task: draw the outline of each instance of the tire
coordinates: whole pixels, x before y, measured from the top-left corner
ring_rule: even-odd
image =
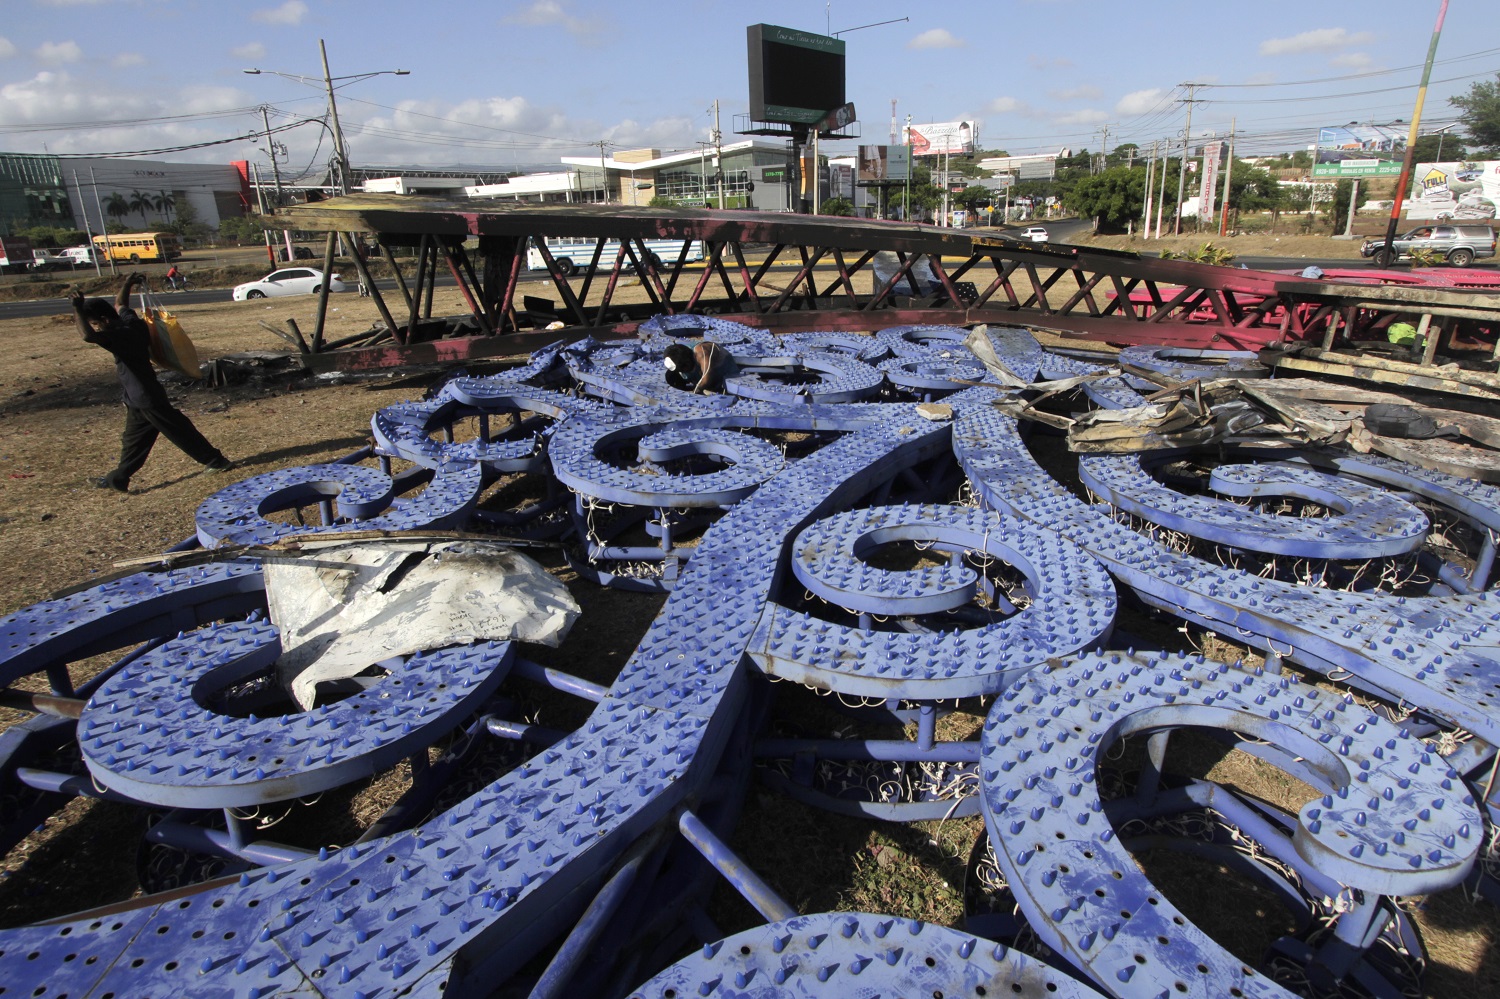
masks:
[[[1394,252],[1385,248],[1381,248],[1372,255],[1372,260],[1375,266],[1382,268],[1386,268],[1390,267],[1394,259]]]
[[[136,253],[131,253],[129,258],[132,263],[139,263],[140,259],[139,255]]]
[[[572,277],[578,270],[571,259],[565,257],[555,260],[556,273],[560,276],[564,278]]]
[[[652,268],[659,270],[663,269],[663,260],[655,253],[653,252],[649,254],[649,262]]]
[[[1457,248],[1450,252],[1447,258],[1447,262],[1452,266],[1461,268],[1470,266],[1474,259],[1474,255],[1472,251],[1466,248]]]
[[[312,289],[311,294],[316,295],[320,293],[322,289],[322,286],[316,286]]]
[[[247,300],[261,299],[266,297],[264,292],[257,289],[253,289],[246,293]]]

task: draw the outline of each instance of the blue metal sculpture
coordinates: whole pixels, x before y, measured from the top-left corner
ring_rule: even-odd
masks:
[[[829,805],[833,796],[804,778],[815,761],[867,765],[895,775],[936,767],[961,790],[862,797],[851,810],[897,819],[984,810],[994,852],[1033,932],[1110,996],[1285,994],[1275,982],[1224,955],[1138,873],[1119,825],[1212,808],[1297,878],[1286,898],[1346,897],[1331,941],[1283,940],[1279,952],[1321,981],[1381,982],[1366,956],[1392,918],[1387,896],[1442,889],[1484,862],[1494,787],[1474,788],[1500,744],[1493,539],[1417,597],[1292,585],[1177,553],[1120,521],[1133,513],[1212,544],[1310,558],[1363,559],[1412,552],[1428,531],[1425,513],[1376,486],[1407,491],[1486,533],[1500,529],[1500,491],[1376,457],[1337,452],[1233,452],[1208,484],[1224,496],[1288,495],[1338,512],[1296,524],[1166,490],[1138,459],[1087,458],[1080,473],[1114,508],[1088,505],[1040,468],[992,389],[961,328],[903,326],[869,338],[820,332],[780,346],[768,334],[713,318],[671,315],[646,322],[636,345],[557,344],[503,375],[452,378],[423,401],[384,408],[373,420],[382,467],[323,465],[259,475],[205,500],[197,519],[202,544],[266,544],[295,530],[267,514],[316,505],[325,523],[296,533],[484,526],[474,513],[481,490],[502,475],[544,476],[575,515],[568,543],[585,562],[653,559],[671,588],[662,610],[612,684],[603,688],[524,661],[506,644],[459,645],[380,664],[384,674],[335,704],[263,718],[230,708],[237,686],[264,681],[279,648],[254,560],[139,573],[0,618],[0,684],[43,717],[0,734],[0,795],[30,796],[7,817],[6,844],[63,794],[94,795],[177,810],[152,828],[152,840],[229,859],[242,875],[45,924],[0,931],[0,986],[21,995],[485,995],[563,941],[534,994],[563,996],[575,979],[651,994],[847,995],[860,988],[968,994],[1092,995],[1090,989],[989,940],[917,922],[860,914],[795,917],[689,808],[716,804],[720,831],[732,824],[744,792],[732,777],[751,757],[788,764],[774,786]],[[218,829],[203,814],[328,789],[408,757],[422,771],[433,741],[456,729],[529,739],[529,757],[450,805],[397,808],[361,842],[316,850],[257,840],[229,814]],[[1316,787],[1294,815],[1162,771],[1171,729],[1198,727]],[[882,719],[916,723],[909,739],[761,737],[757,670],[831,695],[876,699]],[[1149,605],[1269,652],[1267,668],[1251,670],[1172,653],[1108,652],[1118,581]],[[696,911],[703,861],[685,862],[680,834],[773,920],[666,968],[670,940],[719,940]],[[752,368],[719,397],[694,396],[666,384],[659,356],[668,343],[705,336],[727,345]],[[571,734],[507,720],[494,701],[533,681],[573,691],[595,705]],[[1021,380],[1099,374],[1097,365],[1043,351],[1025,330],[987,329],[987,346]],[[1100,752],[1134,732],[1147,738],[1147,762],[1135,795],[1106,800],[1096,782]],[[1405,724],[1276,671],[1285,659],[1418,711]],[[945,699],[995,696],[981,742],[936,738]],[[71,661],[144,642],[92,681],[74,685]],[[1444,760],[1434,725],[1461,725],[1483,743]],[[1093,378],[1090,392],[1120,406],[1140,397],[1120,378]],[[87,770],[37,767],[42,751],[75,744]],[[928,562],[910,568],[877,561],[892,544],[926,547]],[[944,392],[946,408],[886,402],[902,391]],[[638,927],[623,914],[626,897],[662,901]],[[1138,359],[1179,378],[1182,356]],[[27,694],[16,684],[43,675],[51,693]],[[392,459],[419,469],[391,477]]]

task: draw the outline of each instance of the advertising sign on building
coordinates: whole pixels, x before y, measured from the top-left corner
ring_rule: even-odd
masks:
[[[1497,216],[1497,208],[1500,204],[1500,160],[1482,161],[1456,161],[1416,164],[1412,177],[1412,187],[1403,206],[1404,215],[1411,220],[1493,221]]]
[[[974,151],[975,137],[972,122],[947,122],[908,126],[906,130],[908,141],[914,156],[949,154],[968,154]]]
[[[858,157],[858,183],[862,185],[875,185],[891,182],[903,182],[909,177],[909,161],[908,152],[905,146],[872,145],[860,145]]]
[[[1201,217],[1211,222],[1215,217],[1216,190],[1220,165],[1226,150],[1224,143],[1212,143],[1204,147],[1203,170],[1200,200],[1202,206]]]

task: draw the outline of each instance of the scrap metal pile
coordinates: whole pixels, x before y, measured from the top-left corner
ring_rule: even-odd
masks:
[[[211,496],[197,512],[198,539],[215,557],[183,556],[0,619],[0,682],[36,715],[0,734],[0,830],[6,850],[73,795],[136,803],[153,817],[147,843],[199,864],[164,893],[0,933],[0,994],[24,996],[756,995],[1157,996],[1401,995],[1423,954],[1400,897],[1495,881],[1500,630],[1495,563],[1500,487],[1372,453],[1267,431],[1265,419],[1217,427],[1211,447],[1071,455],[1047,423],[1015,416],[1039,380],[1079,380],[1049,408],[1140,408],[1159,383],[1044,348],[1024,329],[968,330],[925,326],[783,337],[710,317],[651,319],[635,343],[554,345],[500,375],[451,377],[421,399],[373,416],[374,448],[347,461],[258,475]],[[535,664],[519,641],[476,641],[385,659],[302,710],[277,704],[281,637],[266,616],[265,562],[307,551],[307,534],[446,532],[564,545],[578,572],[602,584],[667,593],[660,613],[609,686]],[[899,821],[982,814],[964,925],[953,929],[876,913],[799,914],[725,844],[744,811],[780,794],[840,812]],[[1271,888],[1295,922],[1254,968],[1199,930],[1145,874],[1136,854],[1163,848],[1210,859]],[[314,850],[268,839],[246,814],[368,777],[410,759],[411,790],[353,841]],[[1307,787],[1290,809],[1172,767],[1184,730],[1273,765]],[[722,394],[694,395],[667,382],[666,346],[703,337],[727,346],[739,366]],[[544,687],[591,703],[585,723],[566,733],[506,715],[528,690]],[[851,720],[841,733],[797,730],[776,709],[793,684],[833,696]],[[767,923],[722,939],[704,908],[721,876],[741,891]],[[1188,380],[1225,375],[1224,357],[1145,354],[1126,359]],[[971,739],[939,737],[955,699],[988,714]],[[1218,663],[1187,643],[1210,631],[1256,654]],[[491,740],[512,747],[503,767],[476,780],[471,759]],[[118,659],[82,684],[69,665],[108,651]],[[1126,778],[1114,763],[1128,740],[1145,751]],[[894,723],[906,737],[837,737]],[[321,511],[321,527],[291,522],[291,509]],[[773,790],[746,797],[752,776]]]

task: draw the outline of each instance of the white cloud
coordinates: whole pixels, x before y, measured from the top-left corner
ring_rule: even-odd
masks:
[[[1041,70],[1054,69],[1067,69],[1073,66],[1073,62],[1065,57],[1056,57],[1048,58],[1032,54],[1027,57],[1028,65],[1032,68]]]
[[[559,0],[534,0],[530,5],[503,18],[501,22],[532,27],[559,26],[580,40],[588,40],[598,36],[608,25],[601,19],[591,20],[570,15]]]
[[[237,59],[251,61],[262,59],[266,54],[266,49],[264,45],[258,42],[252,42],[231,49],[230,54]]]
[[[308,5],[302,0],[289,0],[277,7],[257,11],[251,14],[251,19],[260,23],[282,26],[292,26],[299,25],[308,13]]]
[[[922,32],[907,43],[907,48],[920,50],[925,49],[939,49],[965,47],[966,43],[953,35],[946,29],[938,28]]]
[[[14,56],[17,51],[16,46],[7,38],[0,36],[0,59],[8,58]]]
[[[1060,115],[1051,116],[1051,120],[1057,125],[1089,125],[1098,124],[1109,120],[1110,115],[1105,112],[1094,109],[1083,109],[1067,112]]]
[[[1083,100],[1095,100],[1101,98],[1103,94],[1098,87],[1090,85],[1081,85],[1070,89],[1049,91],[1048,96],[1053,99],[1060,101]]]
[[[1115,111],[1120,114],[1133,115],[1144,114],[1156,108],[1166,92],[1160,88],[1149,88],[1125,94],[1115,105]]]
[[[147,60],[142,54],[133,52],[122,52],[112,58],[111,63],[112,67],[119,69],[127,68],[146,64]]]
[[[1374,63],[1374,59],[1366,52],[1348,52],[1336,55],[1329,60],[1331,65],[1358,70],[1364,70],[1370,68]]]
[[[1023,113],[1028,109],[1028,105],[1022,100],[1008,96],[1002,96],[991,100],[986,106],[986,110],[991,113]]]
[[[54,65],[76,62],[82,58],[82,52],[77,43],[70,40],[65,42],[56,43],[52,42],[45,42],[36,49],[34,53],[37,59],[45,64]]]
[[[1344,28],[1318,28],[1283,38],[1268,39],[1259,44],[1259,54],[1269,56],[1333,51],[1357,45],[1363,45],[1375,40],[1371,32],[1350,32]]]

